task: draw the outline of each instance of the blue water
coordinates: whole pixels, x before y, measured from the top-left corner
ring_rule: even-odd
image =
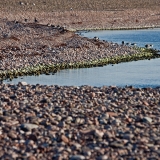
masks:
[[[156,49],[160,50],[160,28],[154,28],[156,29],[152,29],[136,30],[118,30],[112,31],[108,30],[100,31],[80,32],[81,34],[81,36],[92,38],[96,36],[103,40],[106,40],[110,42],[115,42],[119,44],[121,44],[123,40],[126,43],[136,43],[139,47],[143,47],[147,44],[153,44],[153,48]]]
[[[3,81],[6,83],[13,83],[15,84],[21,81],[24,81],[30,84],[39,84],[52,85],[71,86],[75,86],[88,85],[100,87],[106,85],[108,86],[113,85],[123,87],[127,85],[131,85],[135,87],[155,87],[160,86],[160,59],[154,59],[150,60],[145,60],[123,63],[117,64],[113,66],[109,65],[102,67],[87,68],[81,69],[76,69],[62,70],[53,75],[28,76],[20,77],[11,81]],[[104,31],[84,32],[80,35],[92,38],[96,36],[101,39],[118,43],[121,43],[122,41],[134,43],[137,43],[138,46],[144,47],[145,44],[153,44],[156,49],[160,50],[160,29],[151,29],[147,30],[138,30],[116,31]]]

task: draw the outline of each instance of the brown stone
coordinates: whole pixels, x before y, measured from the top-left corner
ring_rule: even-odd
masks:
[[[107,114],[111,117],[117,117],[119,115],[117,113],[113,112],[107,112]]]
[[[32,156],[28,157],[28,159],[26,160],[37,160],[35,156]]]
[[[68,143],[69,143],[69,139],[64,135],[62,135],[61,138],[63,142]]]

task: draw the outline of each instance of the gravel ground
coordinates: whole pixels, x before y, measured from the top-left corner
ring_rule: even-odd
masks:
[[[21,159],[27,160],[52,159],[57,159],[84,160],[82,159],[111,160],[158,160],[160,156],[160,88],[144,88],[140,89],[131,87],[120,88],[113,86],[96,87],[86,86],[77,87],[73,86],[63,86],[30,85],[22,82],[17,85],[11,84],[0,84],[0,159],[4,160]],[[21,15],[19,12],[13,14],[6,10],[1,11],[0,26],[0,69],[3,71],[7,69],[16,69],[34,65],[38,63],[48,63],[71,62],[103,58],[103,57],[127,54],[132,54],[138,52],[129,46],[124,46],[113,43],[101,41],[94,39],[82,38],[65,29],[71,29],[98,28],[103,29],[156,27],[160,26],[160,12],[158,6],[155,10],[145,9],[132,9],[100,11],[75,11],[75,10],[60,12],[29,12],[21,10]]]
[[[16,20],[21,22],[25,22],[26,19],[28,23],[33,23],[35,18],[37,18],[38,22],[42,24],[50,24],[63,26],[68,27],[66,28],[70,30],[97,29],[119,29],[123,28],[124,29],[137,28],[158,27],[160,27],[160,13],[159,6],[158,6],[153,9],[144,8],[126,9],[101,10],[77,10],[65,11],[55,12],[57,11],[49,12],[45,12],[25,11],[21,10],[21,13],[15,13],[8,11],[2,11],[0,12],[0,16],[6,18],[10,21]]]
[[[0,22],[1,31],[0,29],[0,41],[1,39],[0,48],[0,70],[4,71],[5,70],[18,69],[30,66],[34,66],[38,64],[46,64],[69,63],[95,60],[113,56],[125,55],[137,53],[139,52],[132,46],[123,45],[119,45],[113,42],[101,41],[96,38],[91,39],[83,37],[83,38],[73,32],[67,30],[63,27],[51,25],[51,26],[34,23],[21,23],[17,21],[9,21],[3,19]]]
[[[156,159],[158,160],[160,156],[160,88],[144,88],[140,89],[131,87],[119,88],[112,86],[104,86],[100,88],[96,87],[86,86],[77,87],[71,86],[63,86],[31,85],[21,81],[18,85],[10,84],[0,84],[0,91],[0,155],[1,159],[27,159],[31,160],[42,159],[69,159],[73,160],[90,159],[103,160],[112,159],[117,160],[130,159]]]

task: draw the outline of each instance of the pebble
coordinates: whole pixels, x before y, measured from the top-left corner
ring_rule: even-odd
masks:
[[[84,160],[85,158],[85,156],[81,155],[71,155],[70,158],[70,160]]]
[[[28,85],[27,84],[27,82],[21,82],[18,84],[20,84],[24,86]]]
[[[106,155],[101,156],[99,159],[102,160],[108,160],[108,156]]]
[[[96,129],[94,132],[94,135],[99,138],[102,138],[104,134],[103,132]]]
[[[144,122],[151,123],[152,121],[153,120],[149,117],[144,117],[143,120]]]
[[[68,143],[69,143],[69,139],[64,135],[62,135],[61,138],[63,142]]]
[[[25,123],[21,125],[21,129],[24,130],[25,130],[29,131],[33,129],[38,128],[38,125],[35,124]]]

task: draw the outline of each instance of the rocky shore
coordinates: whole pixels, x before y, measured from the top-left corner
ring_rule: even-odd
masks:
[[[60,160],[64,159],[77,160],[89,159],[104,160],[134,160],[158,160],[160,156],[160,88],[142,88],[142,89],[130,87],[119,88],[114,86],[105,86],[100,88],[96,87],[86,86],[77,87],[73,86],[63,86],[31,85],[21,81],[18,85],[10,84],[3,84],[3,81],[0,85],[0,159],[4,160],[8,159],[45,160],[55,159]],[[111,63],[119,63],[123,61],[129,61],[143,59],[147,59],[159,57],[155,51],[125,44],[119,45],[113,42],[102,41],[97,38],[91,39],[82,37],[69,30],[84,29],[101,29],[157,27],[160,25],[159,17],[160,13],[158,9],[154,11],[146,10],[139,10],[135,10],[97,12],[99,11],[76,11],[48,13],[28,13],[24,12],[16,16],[5,12],[1,13],[4,18],[0,18],[0,80],[8,78],[13,78],[22,75],[37,75],[42,73],[49,74],[64,68],[89,67],[100,65],[101,66]]]
[[[0,24],[0,41],[1,39],[0,48],[0,79],[2,80],[7,78],[12,79],[18,76],[27,75],[38,75],[43,73],[47,74],[54,73],[61,69],[68,68],[78,68],[85,67],[102,66],[111,63],[118,63],[126,61],[130,61],[142,59],[149,59],[159,57],[160,55],[156,54],[156,51],[151,49],[139,48],[138,47],[125,44],[120,45],[112,42],[103,41],[98,39],[98,37],[91,39],[85,37],[81,37],[73,32],[69,31],[65,27],[52,25],[53,24],[47,25],[40,24],[36,22],[32,23],[23,23],[16,21],[9,21],[5,19],[1,19]]]
[[[112,86],[105,86],[100,88],[96,87],[86,86],[77,87],[71,86],[64,86],[30,85],[24,82],[20,82],[18,85],[10,84],[1,84],[0,87],[0,142],[0,156],[2,160],[9,159],[26,159],[30,160],[47,159],[66,159],[75,160],[90,159],[103,160],[112,159],[116,160],[123,159],[158,159],[160,155],[160,88],[158,87],[154,89],[150,88],[144,88],[140,89],[131,87],[120,88]]]

